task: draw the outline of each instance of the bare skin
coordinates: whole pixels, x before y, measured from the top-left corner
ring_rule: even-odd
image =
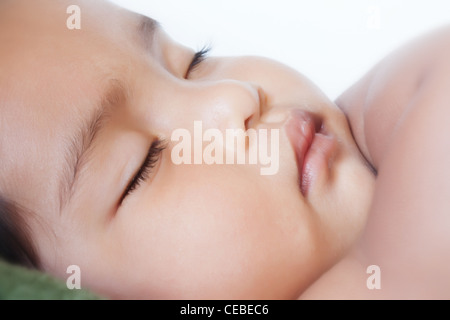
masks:
[[[66,9],[74,0],[0,1],[0,64],[1,130],[0,143],[0,194],[36,213],[26,218],[45,271],[65,280],[68,265],[78,265],[82,273],[82,286],[110,298],[187,299],[217,298],[294,299],[310,284],[341,257],[360,234],[371,199],[374,176],[358,150],[343,112],[305,77],[295,70],[269,59],[254,57],[209,57],[191,69],[196,53],[173,40],[150,19],[103,1],[77,0],[82,13],[82,30],[68,30]],[[194,121],[201,121],[204,129],[279,129],[279,171],[273,175],[260,175],[261,164],[232,165],[175,164],[170,154],[176,144],[170,140],[174,130],[185,129],[193,133]],[[299,177],[303,162],[298,163],[294,145],[303,139],[303,122],[293,116],[294,111],[314,117],[320,122],[317,130],[325,129],[331,152],[323,152],[320,144],[313,144],[309,152],[308,193],[301,192]],[[156,159],[146,179],[136,179],[154,142],[163,139],[167,146]],[[102,126],[86,125],[99,110],[107,110]],[[102,127],[96,135],[79,136],[87,128]],[[82,156],[78,144],[84,145],[92,141],[89,151]],[[133,181],[141,181],[131,192],[126,192]]]
[[[65,279],[67,265],[80,265],[85,286],[110,298],[191,299],[263,299],[448,297],[449,242],[445,229],[449,226],[447,198],[449,191],[448,167],[450,152],[446,122],[450,115],[447,101],[448,75],[446,30],[423,39],[389,57],[333,103],[302,74],[274,61],[252,57],[210,57],[190,71],[195,52],[177,43],[148,20],[103,1],[76,1],[83,9],[83,28],[79,32],[66,29],[66,8],[75,1],[0,1],[0,53],[1,141],[0,193],[37,213],[28,218],[44,271]],[[170,158],[171,142],[163,152],[148,179],[128,195],[126,189],[156,139],[170,140],[171,133],[178,128],[192,129],[193,122],[199,120],[208,128],[280,129],[280,172],[273,176],[260,176],[259,166],[174,165]],[[316,147],[309,152],[316,161],[307,193],[301,192],[296,151],[288,136],[292,130],[293,110],[315,115],[334,142],[334,153],[325,155]],[[68,152],[87,117],[100,106],[109,106],[108,116],[80,170],[77,183],[67,189],[62,178],[73,177],[67,163],[76,152]],[[382,268],[382,291],[368,291],[366,267],[375,264]],[[379,172],[376,179],[367,161]]]
[[[450,65],[447,57],[450,50],[450,29],[447,27],[418,38],[390,55],[373,68],[368,74],[338,98],[337,103],[347,114],[356,140],[361,150],[378,171],[374,197],[365,231],[350,253],[339,263],[326,273],[303,294],[300,298],[361,299],[446,299],[450,298],[450,238],[447,233],[450,223],[449,207],[450,185],[449,181],[450,145],[450,134],[448,123],[450,116],[450,97],[448,93]],[[369,275],[366,271],[369,265],[379,265],[381,272],[381,290],[369,290],[365,283]]]

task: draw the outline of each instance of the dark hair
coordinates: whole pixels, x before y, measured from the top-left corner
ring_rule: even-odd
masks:
[[[30,238],[28,226],[23,215],[28,211],[11,201],[6,200],[0,194],[0,258],[8,262],[21,265],[26,267],[39,269],[40,263],[33,245]]]

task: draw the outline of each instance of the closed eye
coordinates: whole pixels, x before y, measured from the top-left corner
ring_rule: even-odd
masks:
[[[190,74],[206,59],[208,55],[211,50],[211,46],[204,46],[204,47],[195,53],[185,75],[185,79],[188,79]]]
[[[165,150],[166,146],[163,140],[155,140],[152,144],[143,163],[129,183],[123,194],[120,199],[119,205],[121,205],[127,196],[137,189],[140,185],[148,180],[150,176],[152,169],[154,168],[158,161],[162,152]]]

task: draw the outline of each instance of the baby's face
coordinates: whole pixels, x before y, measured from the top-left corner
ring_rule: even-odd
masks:
[[[28,220],[45,270],[66,279],[69,264],[81,267],[81,286],[118,298],[293,298],[340,257],[360,233],[366,219],[374,178],[358,151],[343,113],[301,74],[283,65],[267,59],[251,57],[207,58],[192,68],[193,51],[171,40],[152,20],[101,1],[76,1],[81,9],[81,30],[66,28],[67,8],[75,1],[7,1],[0,5],[0,61],[1,131],[0,152],[2,159],[0,192],[37,213]],[[174,139],[174,132],[189,132],[192,140],[192,161],[199,145],[204,154],[214,155],[222,150],[224,160],[228,149],[225,142],[212,145],[203,135],[209,128],[225,135],[227,129],[251,130],[259,134],[266,128],[268,153],[272,150],[272,173],[262,174],[270,165],[258,158],[257,162],[205,164],[205,156],[198,158],[202,164],[178,163],[188,148],[180,152],[181,139]],[[265,150],[259,142],[245,145],[246,156],[255,148]],[[165,148],[158,154],[157,141]],[[215,146],[214,152],[207,153],[207,146]],[[85,130],[97,132],[82,137]],[[153,168],[142,167],[145,162]]]

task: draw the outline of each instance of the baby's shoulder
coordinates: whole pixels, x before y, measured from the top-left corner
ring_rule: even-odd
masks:
[[[365,99],[359,114],[352,119],[362,121],[352,124],[358,140],[366,143],[362,148],[375,163],[378,173],[374,196],[366,229],[351,255],[346,257],[319,280],[307,293],[324,292],[327,286],[341,288],[351,297],[424,298],[450,298],[450,238],[447,233],[450,228],[450,124],[450,62],[447,58],[450,54],[450,28],[445,28],[420,39],[402,48],[386,59],[364,81],[342,96],[342,103],[353,103],[357,99]],[[368,283],[377,271],[381,285],[379,289],[369,288]]]
[[[356,140],[365,157],[377,168],[380,166],[388,147],[392,140],[392,134],[397,130],[405,115],[413,106],[417,109],[424,108],[423,112],[427,112],[429,106],[433,103],[445,102],[450,96],[449,84],[450,80],[450,35],[450,26],[446,26],[414,39],[391,53],[377,64],[363,77],[341,95],[336,101],[339,107],[346,113]]]

